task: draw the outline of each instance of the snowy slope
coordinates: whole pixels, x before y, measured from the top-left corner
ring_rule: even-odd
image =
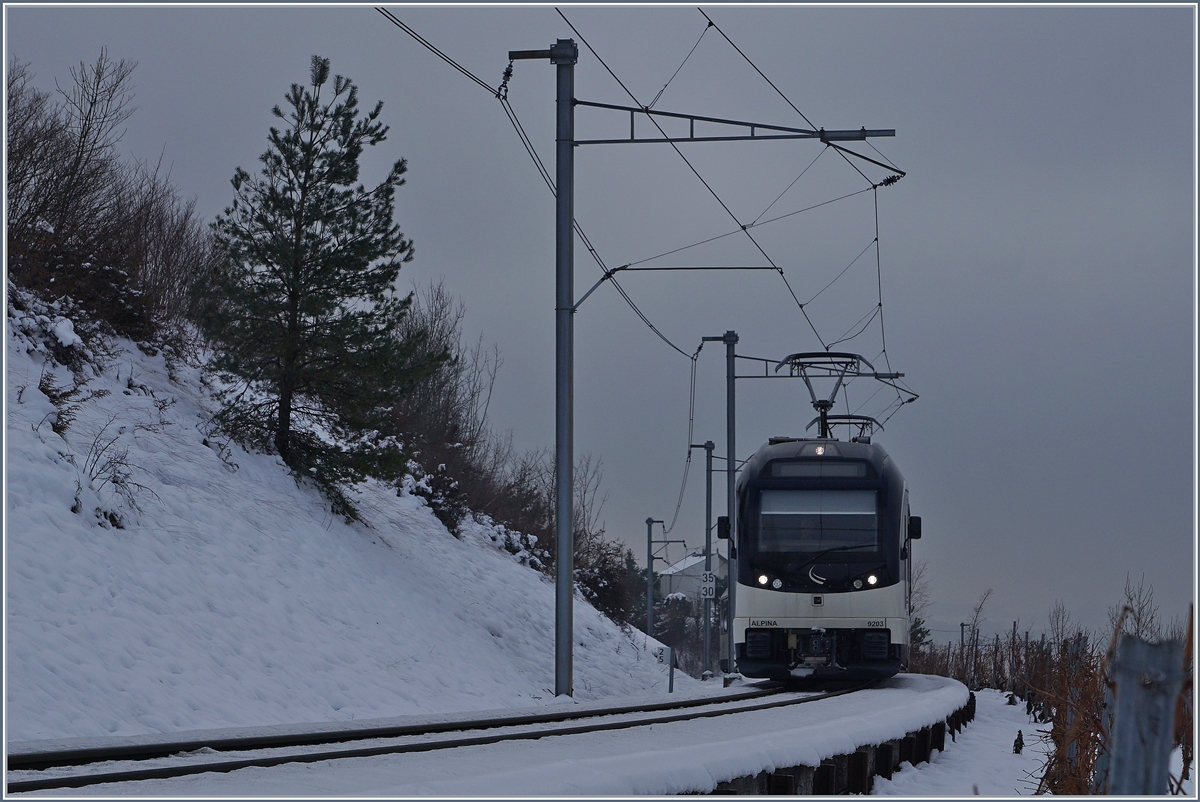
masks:
[[[452,537],[418,498],[377,485],[364,486],[358,500],[369,525],[343,523],[311,487],[298,486],[277,457],[224,449],[203,427],[212,409],[196,370],[143,354],[128,342],[102,372],[91,371],[75,402],[95,391],[108,391],[81,403],[61,437],[52,430],[57,409],[39,386],[46,371],[57,388],[72,386],[69,370],[47,366],[47,343],[67,346],[78,340],[68,320],[44,309],[9,313],[6,386],[6,721],[8,741],[351,719],[540,704],[553,699],[553,585],[495,545],[492,527],[469,525],[460,540]],[[575,687],[578,700],[666,691],[666,674],[647,654],[642,633],[626,634],[576,597]],[[114,467],[127,473],[124,481],[105,481]],[[699,684],[677,675],[677,692]]]

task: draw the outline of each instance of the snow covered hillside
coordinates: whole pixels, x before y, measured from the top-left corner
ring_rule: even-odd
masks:
[[[368,484],[356,498],[368,525],[346,525],[312,487],[298,486],[278,457],[246,453],[207,432],[211,403],[197,370],[144,354],[127,341],[101,372],[83,364],[86,384],[75,393],[72,372],[48,362],[48,350],[83,349],[70,322],[51,308],[28,304],[8,316],[6,391],[6,719],[8,740],[164,732],[196,728],[342,720],[539,704],[553,699],[553,585],[501,548],[502,532],[474,523],[456,540],[417,497]],[[626,634],[577,597],[575,604],[575,699],[666,692],[666,672],[647,654],[642,633]],[[677,691],[699,684],[677,675]]]

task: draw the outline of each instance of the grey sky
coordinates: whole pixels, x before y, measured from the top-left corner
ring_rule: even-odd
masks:
[[[928,558],[938,640],[950,639],[982,590],[993,587],[986,628],[1040,628],[1056,598],[1083,624],[1099,628],[1129,574],[1153,582],[1164,615],[1184,614],[1194,591],[1195,8],[870,8],[705,6],[712,17],[816,126],[896,128],[897,138],[874,143],[909,176],[878,193],[883,304],[889,360],[921,398],[898,413],[878,438],[903,468],[926,533],[917,555]],[[292,82],[304,81],[314,52],[358,83],[365,104],[382,98],[392,136],[365,161],[364,181],[377,181],[390,159],[409,159],[409,184],[398,193],[397,220],[416,243],[416,260],[403,271],[410,283],[439,278],[467,305],[469,334],[498,344],[505,358],[491,409],[493,423],[527,448],[553,440],[553,202],[496,102],[368,7],[33,8],[8,5],[5,54],[27,62],[45,88],[106,46],[113,57],[136,60],[137,110],[122,145],[130,154],[169,165],[175,181],[208,218],[228,204],[234,167],[256,168],[274,106]],[[690,363],[647,330],[610,286],[586,301],[576,318],[576,449],[604,459],[607,530],[644,555],[645,517],[672,518],[685,456]],[[610,268],[737,228],[677,155],[663,144],[577,148],[576,216]],[[703,336],[737,330],[741,353],[772,358],[820,347],[779,277],[768,272],[625,274],[621,285],[665,335],[690,354]],[[568,17],[643,104],[663,86],[705,28],[695,7],[615,8],[563,7]],[[543,48],[572,34],[552,8],[388,8],[490,84],[498,82],[509,49]],[[804,301],[826,286],[874,237],[871,192],[754,232]],[[788,125],[805,123],[711,30],[655,108]],[[756,218],[820,151],[819,142],[693,144],[684,151],[742,222]],[[801,382],[739,383],[739,458],[774,434],[800,434],[813,415]],[[826,342],[848,330],[876,301],[875,251],[871,250],[807,310]],[[544,159],[553,160],[553,71],[548,63],[518,61],[509,98]],[[866,182],[833,153],[825,153],[768,217],[863,188]],[[698,357],[695,441],[724,443],[724,359],[712,344]],[[660,261],[664,264],[766,264],[746,237],[737,236]],[[697,454],[674,537],[703,543],[703,454]],[[628,98],[582,45],[576,97],[626,105]],[[580,109],[579,137],[628,124]],[[842,347],[875,358],[882,345],[874,325]],[[576,290],[590,287],[600,270],[576,247]],[[850,387],[852,408],[873,393],[861,382]]]

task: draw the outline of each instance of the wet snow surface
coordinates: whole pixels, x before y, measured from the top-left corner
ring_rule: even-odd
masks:
[[[6,381],[6,734],[9,750],[92,743],[116,736],[146,740],[197,730],[316,730],[389,718],[436,720],[452,713],[666,696],[667,677],[641,633],[626,634],[577,598],[575,605],[575,701],[553,699],[554,586],[499,547],[504,539],[489,525],[469,524],[459,540],[449,534],[418,498],[368,483],[357,498],[368,525],[343,523],[311,487],[297,485],[279,460],[231,446],[205,428],[213,407],[198,370],[137,351],[130,343],[101,370],[83,367],[84,386],[57,409],[40,387],[71,388],[72,372],[47,361],[49,350],[80,349],[74,326],[52,308],[33,307],[9,315]],[[458,755],[443,753],[287,766],[133,786],[104,786],[70,793],[347,795],[652,794],[710,790],[720,780],[827,757],[931,723],[966,701],[961,684],[914,675],[850,698],[722,719],[493,746]],[[1040,758],[1036,739],[1023,711],[984,691],[977,720],[931,764],[907,768],[877,785],[877,793],[970,795],[1026,793]],[[676,674],[677,694],[721,694],[721,688]],[[1026,755],[1011,755],[1018,727],[1025,729]]]

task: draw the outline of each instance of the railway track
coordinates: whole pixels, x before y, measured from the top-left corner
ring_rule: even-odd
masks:
[[[864,689],[866,683],[829,691],[802,694],[780,685],[766,685],[728,696],[596,709],[546,712],[417,725],[408,725],[305,734],[203,739],[110,748],[92,748],[11,754],[8,758],[7,794],[82,787],[108,783],[164,779],[214,772],[231,772],[244,768],[429,751],[627,728],[713,717],[817,701]]]

